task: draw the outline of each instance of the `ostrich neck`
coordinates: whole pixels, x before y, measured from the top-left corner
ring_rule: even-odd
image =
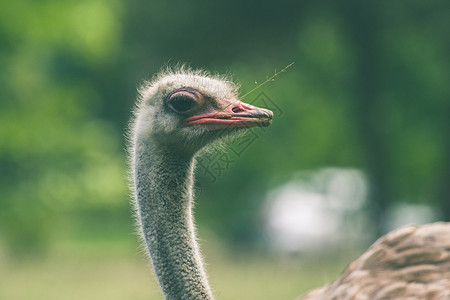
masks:
[[[147,247],[160,285],[167,299],[214,299],[204,271],[198,245],[196,241],[192,212],[193,193],[192,191],[195,160],[192,155],[182,155],[158,148],[145,143],[136,144],[135,153],[135,171],[134,169],[137,208],[142,232]]]

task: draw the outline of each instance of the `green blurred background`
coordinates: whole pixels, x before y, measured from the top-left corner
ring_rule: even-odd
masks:
[[[431,213],[430,220],[450,220],[450,65],[450,2],[445,0],[427,1],[296,1],[191,1],[97,0],[65,1],[48,0],[34,1],[0,1],[0,299],[162,299],[160,292],[134,234],[127,183],[126,144],[124,134],[139,84],[164,66],[184,62],[192,66],[230,75],[241,84],[241,93],[247,92],[290,63],[295,64],[243,100],[249,102],[262,101],[276,110],[272,127],[253,131],[254,140],[246,147],[236,142],[215,153],[232,159],[217,169],[204,158],[201,163],[211,169],[198,171],[196,217],[212,283],[220,299],[288,299],[333,279],[345,265],[378,236],[391,228],[392,209],[401,205],[425,208]],[[269,195],[292,180],[328,168],[358,171],[364,179],[366,191],[361,209],[364,240],[343,247],[337,246],[314,255],[305,251],[278,251],[266,229]]]

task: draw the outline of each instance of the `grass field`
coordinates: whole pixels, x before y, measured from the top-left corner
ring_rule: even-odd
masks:
[[[124,241],[62,241],[52,244],[47,254],[32,258],[20,259],[12,259],[0,254],[0,300],[27,300],[86,299],[99,300],[103,299],[118,300],[163,299],[153,273],[149,269],[149,264],[131,239]],[[340,273],[350,259],[323,258],[283,259],[270,256],[248,253],[228,253],[217,245],[204,245],[209,276],[217,299],[293,299],[308,290],[331,281]]]

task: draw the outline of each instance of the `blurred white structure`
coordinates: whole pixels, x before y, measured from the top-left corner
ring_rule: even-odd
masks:
[[[270,192],[264,207],[265,227],[270,244],[275,250],[283,252],[314,252],[323,250],[330,246],[335,246],[344,241],[356,241],[363,233],[366,226],[361,209],[366,201],[367,187],[366,180],[362,172],[354,169],[327,168],[314,172],[298,174],[297,178]]]
[[[330,249],[335,251],[336,247],[343,248],[357,248],[363,244],[372,243],[374,237],[367,221],[367,217],[362,210],[366,202],[367,190],[367,183],[364,175],[361,171],[354,169],[325,168],[314,172],[299,173],[294,179],[270,192],[263,209],[265,229],[271,248],[282,253],[295,252],[312,253],[325,252]],[[398,203],[392,206],[387,213],[385,226],[387,232],[407,224],[423,224],[436,221],[436,213],[430,206],[414,204]]]

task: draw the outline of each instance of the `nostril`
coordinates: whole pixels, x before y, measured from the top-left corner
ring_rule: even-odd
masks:
[[[233,107],[232,110],[234,113],[242,112],[243,110],[239,107]]]

